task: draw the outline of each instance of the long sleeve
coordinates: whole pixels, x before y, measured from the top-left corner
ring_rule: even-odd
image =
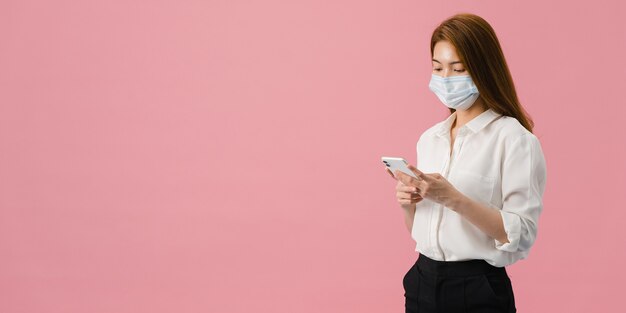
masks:
[[[502,167],[502,193],[503,205],[500,211],[509,243],[502,243],[495,239],[497,249],[508,252],[527,251],[535,241],[537,234],[538,219],[543,207],[542,198],[545,190],[546,176],[546,168],[544,156],[539,141],[536,136],[529,132],[512,140],[511,144],[505,146],[505,156]]]

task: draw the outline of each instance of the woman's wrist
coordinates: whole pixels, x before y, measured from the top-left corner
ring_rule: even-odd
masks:
[[[457,191],[447,202],[447,203],[443,205],[460,214],[461,214],[463,209],[467,207],[467,201],[470,199],[460,192]]]
[[[415,204],[411,203],[409,204],[401,204],[401,207],[406,210],[413,209],[415,209]]]

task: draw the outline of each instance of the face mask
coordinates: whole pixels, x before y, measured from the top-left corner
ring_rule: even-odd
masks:
[[[446,78],[433,74],[432,75],[429,85],[429,89],[434,93],[435,93],[442,103],[448,107],[454,109],[465,110],[472,106],[472,105],[478,97],[479,93],[477,88],[469,75],[457,76],[451,76]]]

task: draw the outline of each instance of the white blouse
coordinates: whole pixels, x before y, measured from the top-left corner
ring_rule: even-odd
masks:
[[[539,140],[514,118],[501,115],[489,109],[458,129],[450,156],[450,129],[457,112],[452,113],[446,120],[438,123],[424,132],[417,141],[417,168],[424,173],[439,173],[464,195],[495,210],[499,210],[509,242],[504,244],[487,235],[456,212],[428,199],[417,202],[411,237],[416,241],[416,250],[430,258],[442,261],[455,261],[475,259],[485,259],[489,264],[499,267],[506,266],[526,257],[537,236],[538,219],[543,207],[542,201],[546,180],[546,166]]]

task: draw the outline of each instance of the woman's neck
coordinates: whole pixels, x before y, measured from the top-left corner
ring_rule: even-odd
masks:
[[[482,113],[486,111],[486,107],[482,101],[479,97],[475,102],[469,109],[465,110],[456,110],[456,117],[454,122],[451,128],[457,129],[461,127],[474,118]]]

